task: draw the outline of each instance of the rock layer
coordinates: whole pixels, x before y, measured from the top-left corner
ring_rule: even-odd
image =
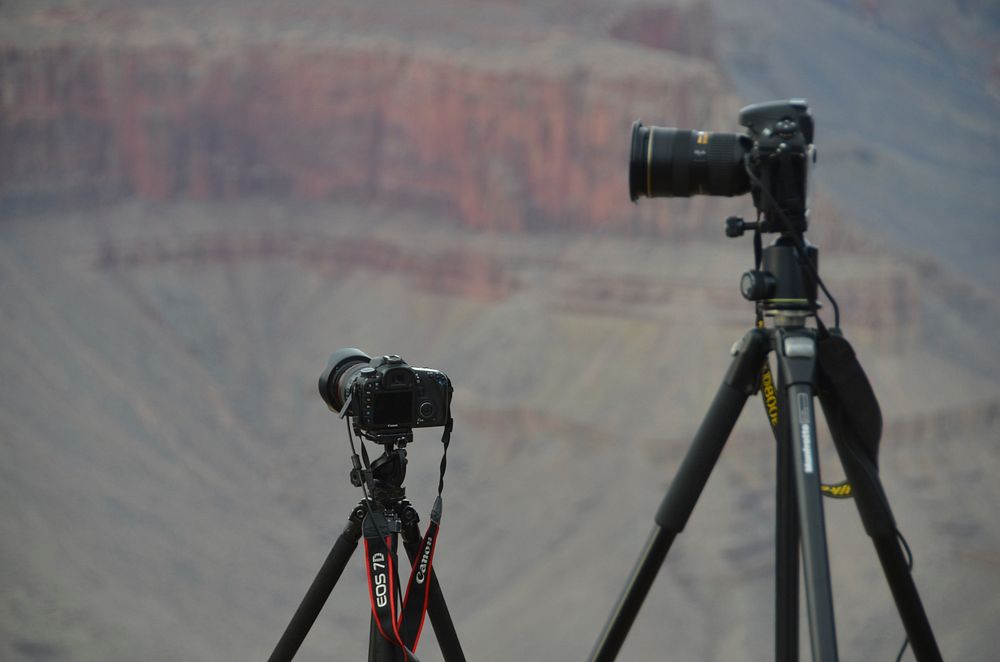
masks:
[[[682,25],[705,35],[710,28],[708,13],[699,4],[696,11],[653,12],[642,33],[633,34],[639,13],[626,14],[605,36],[592,40],[553,28],[514,37],[524,44],[520,50],[486,39],[471,44],[359,37],[328,15],[329,35],[300,41],[290,27],[257,34],[245,26],[223,36],[167,22],[170,17],[148,12],[42,13],[36,21],[44,38],[30,43],[15,42],[0,53],[2,100],[0,194],[10,197],[136,194],[147,199],[220,199],[258,193],[308,199],[384,200],[448,212],[470,227],[510,230],[552,226],[636,228],[672,236],[700,230],[706,204],[697,203],[665,220],[662,210],[626,205],[628,126],[638,112],[651,121],[728,128],[736,110],[712,61],[639,47],[627,41],[656,38],[660,47],[690,50]]]

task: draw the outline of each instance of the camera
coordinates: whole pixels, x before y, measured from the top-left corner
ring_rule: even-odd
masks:
[[[640,197],[686,197],[696,195],[733,196],[751,192],[755,206],[766,216],[761,231],[778,231],[777,218],[781,213],[799,230],[804,232],[808,210],[807,189],[808,169],[815,160],[813,144],[814,123],[806,101],[801,99],[783,100],[745,106],[739,113],[739,123],[748,130],[745,134],[687,130],[643,125],[638,119],[632,126],[629,174],[630,197],[634,203]]]
[[[319,391],[322,398],[333,411],[340,412],[346,407],[346,414],[354,417],[359,428],[367,433],[414,428],[444,426],[448,420],[453,389],[449,378],[442,372],[427,368],[412,368],[398,354],[372,358],[356,348],[344,348],[334,352],[319,380]]]

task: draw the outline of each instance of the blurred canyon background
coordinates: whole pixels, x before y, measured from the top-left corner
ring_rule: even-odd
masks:
[[[721,221],[730,214],[753,215],[749,197],[627,201],[630,122],[734,132],[741,105],[806,96],[816,119],[818,155],[809,238],[883,409],[882,480],[915,557],[915,578],[946,660],[996,660],[1000,606],[1000,344],[1000,167],[1000,5],[990,0],[481,0],[372,1],[1,0],[0,31],[0,660],[253,660],[267,657],[361,494],[350,485],[346,431],[316,394],[316,380],[332,350],[349,345],[444,370],[457,386],[442,533],[435,563],[469,660],[581,660],[588,654],[652,525],[653,514],[754,312],[736,286],[753,259],[751,238],[725,239]],[[750,400],[685,532],[676,541],[619,659],[760,660],[773,656],[773,441],[757,398]],[[905,637],[876,558],[851,501],[825,501],[841,658],[892,661]],[[296,659],[357,660],[366,656],[369,610],[360,554],[356,555]],[[425,519],[436,491],[440,430],[419,432],[410,452],[407,493]],[[820,459],[827,483],[843,477],[824,429]],[[424,661],[441,659],[429,629],[418,652]]]

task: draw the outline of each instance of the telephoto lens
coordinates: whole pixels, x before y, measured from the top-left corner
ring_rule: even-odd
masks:
[[[637,119],[632,127],[629,176],[630,196],[633,203],[640,197],[686,197],[694,195],[735,196],[750,192],[750,184],[743,160],[752,147],[752,140],[744,134],[699,131],[651,126],[646,127]]]
[[[326,368],[319,378],[319,393],[326,404],[333,410],[339,413],[347,399],[347,388],[356,373],[369,365],[372,358],[357,348],[344,348],[336,351],[331,355]]]

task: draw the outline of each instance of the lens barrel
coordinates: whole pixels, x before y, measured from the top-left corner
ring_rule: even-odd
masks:
[[[347,388],[354,374],[370,364],[371,358],[363,352],[355,348],[343,348],[336,351],[331,355],[326,368],[319,379],[319,392],[325,403],[335,411],[340,412],[347,398]]]
[[[631,200],[635,202],[640,197],[685,197],[697,195],[735,196],[749,192],[751,186],[742,161],[752,145],[749,137],[742,134],[698,131],[651,126],[646,128],[638,119],[632,125],[629,183]]]

